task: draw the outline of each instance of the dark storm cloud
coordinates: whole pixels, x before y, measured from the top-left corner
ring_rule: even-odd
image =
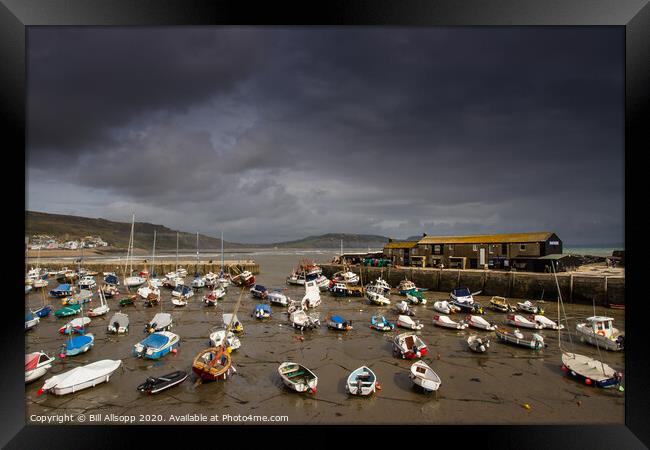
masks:
[[[354,29],[206,28],[200,29],[79,30],[32,29],[29,38],[29,178],[56,179],[57,169],[65,169],[66,181],[83,189],[92,187],[104,192],[103,205],[75,208],[76,213],[101,216],[125,214],[124,208],[134,208],[140,219],[208,232],[223,226],[237,239],[262,242],[333,231],[375,233],[403,237],[423,232],[447,234],[550,229],[572,242],[622,242],[623,218],[623,34],[616,29],[422,29],[372,28]],[[41,182],[28,186],[32,195],[44,192]],[[43,196],[32,204],[47,206]]]

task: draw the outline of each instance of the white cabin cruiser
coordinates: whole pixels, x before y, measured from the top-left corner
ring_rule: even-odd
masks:
[[[624,349],[624,333],[613,327],[613,318],[601,316],[594,316],[586,318],[586,323],[577,323],[576,329],[582,341],[612,351],[619,351]]]

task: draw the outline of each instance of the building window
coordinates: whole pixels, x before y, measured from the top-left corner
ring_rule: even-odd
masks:
[[[490,244],[489,247],[489,253],[491,254],[495,253],[494,252],[495,245],[494,244]]]
[[[433,253],[437,255],[440,255],[441,253],[441,245],[434,245],[433,248]]]
[[[448,249],[451,251],[453,251],[453,244],[448,244]]]
[[[519,248],[520,250],[521,251],[525,251],[526,249],[526,244],[520,244]]]
[[[478,251],[478,246],[477,244],[473,244],[473,246],[472,247],[474,252]]]

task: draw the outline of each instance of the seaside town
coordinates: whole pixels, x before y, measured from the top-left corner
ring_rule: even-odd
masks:
[[[87,236],[81,239],[75,240],[67,240],[63,241],[52,236],[46,235],[34,235],[26,238],[28,250],[39,250],[44,249],[48,250],[55,249],[62,249],[75,250],[85,248],[91,249],[92,248],[108,247],[109,243],[102,240],[100,236]]]

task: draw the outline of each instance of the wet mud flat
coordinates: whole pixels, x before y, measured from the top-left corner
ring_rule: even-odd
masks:
[[[292,328],[284,307],[274,306],[272,319],[261,322],[250,315],[258,301],[245,291],[238,316],[246,328],[240,338],[242,346],[232,354],[237,374],[225,382],[198,383],[190,368],[194,356],[208,345],[210,328],[222,325],[222,312],[231,313],[239,295],[239,288],[229,287],[227,296],[215,307],[207,307],[200,301],[205,290],[199,290],[186,307],[176,308],[171,304],[171,291],[162,289],[163,311],[172,313],[175,333],[182,339],[179,351],[155,361],[135,358],[131,354],[132,346],[145,337],[143,327],[161,307],[146,308],[140,300],[133,306],[120,308],[117,299],[108,299],[111,310],[105,317],[93,318],[88,331],[95,335],[95,346],[87,353],[57,361],[45,377],[25,386],[27,423],[32,414],[71,414],[160,415],[166,424],[172,415],[183,416],[188,414],[288,416],[288,424],[575,424],[624,422],[624,394],[615,390],[596,389],[580,383],[562,373],[557,331],[541,330],[548,347],[538,352],[498,342],[493,332],[468,329],[460,331],[437,327],[432,324],[434,300],[448,298],[448,292],[426,292],[427,304],[413,307],[416,319],[426,324],[419,334],[430,350],[423,359],[443,379],[438,393],[425,394],[411,383],[408,370],[414,361],[398,359],[392,354],[392,338],[403,330],[382,333],[369,328],[370,316],[383,313],[391,322],[398,317],[392,306],[404,297],[390,295],[393,305],[385,307],[371,306],[365,298],[337,298],[322,292],[322,304],[313,311],[320,315],[321,328],[302,333]],[[66,396],[36,395],[47,377],[102,359],[121,359],[123,363],[107,383]],[[260,262],[262,272],[256,279],[269,288],[285,288],[290,298],[301,299],[305,290],[301,287],[287,285],[283,282],[298,258],[290,255],[277,255]],[[57,355],[66,338],[57,329],[70,319],[50,316],[26,334],[26,352],[43,350]],[[317,394],[297,394],[284,387],[277,372],[278,365],[285,361],[299,362],[312,369],[319,378]],[[382,389],[369,399],[346,395],[345,382],[350,371],[365,364],[376,373]],[[575,322],[594,314],[591,306],[565,304],[573,346],[565,329],[562,334],[563,345],[567,350],[599,358],[597,348],[580,342],[575,335]],[[177,370],[186,370],[190,377],[178,386],[156,395],[142,395],[135,388],[149,376],[159,376]],[[108,334],[106,330],[110,317],[120,309],[129,315],[131,324],[129,334],[117,336]],[[338,314],[353,322],[354,329],[348,332],[337,332],[326,328],[326,318],[329,314]],[[468,351],[466,340],[471,333],[490,338],[490,348],[484,355]],[[604,363],[624,372],[624,353],[600,351]],[[596,307],[596,314],[614,317],[616,328],[624,330],[624,311]],[[505,324],[505,314],[487,311],[486,319],[511,332],[514,328]],[[34,309],[43,302],[39,293],[30,293],[25,302]],[[557,320],[556,305],[548,300],[544,305],[547,317]],[[490,298],[478,296],[477,300],[487,307]],[[58,299],[48,299],[55,309],[61,304]],[[461,320],[465,314],[456,314],[454,320]],[[533,331],[521,329],[527,336]]]

